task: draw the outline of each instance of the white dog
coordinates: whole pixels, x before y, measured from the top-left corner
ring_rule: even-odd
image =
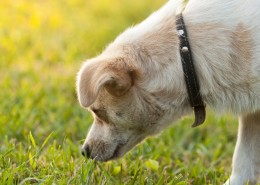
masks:
[[[178,32],[176,28],[176,16],[180,11],[183,3],[171,0],[157,12],[153,14],[140,24],[125,31],[111,44],[105,50],[101,55],[84,63],[78,74],[77,83],[78,97],[81,105],[88,108],[93,113],[94,121],[83,146],[83,155],[101,161],[106,161],[120,157],[148,136],[157,134],[173,122],[185,115],[192,113],[193,109],[190,104],[186,86],[179,48],[180,42]],[[200,94],[205,104],[217,111],[229,111],[239,116],[239,127],[238,138],[233,159],[233,167],[231,177],[226,183],[231,185],[256,184],[260,174],[260,0],[190,0],[182,14],[185,23],[198,81],[200,85]]]

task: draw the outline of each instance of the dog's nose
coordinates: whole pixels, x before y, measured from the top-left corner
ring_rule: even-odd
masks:
[[[90,147],[91,146],[87,145],[83,147],[82,146],[81,153],[84,157],[90,158],[91,152]]]

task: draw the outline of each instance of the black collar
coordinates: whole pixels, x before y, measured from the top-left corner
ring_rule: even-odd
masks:
[[[199,126],[201,124],[205,121],[206,113],[205,109],[205,105],[203,101],[200,93],[200,89],[196,74],[195,68],[194,68],[191,50],[188,39],[188,37],[183,18],[182,13],[181,13],[177,15],[176,19],[176,23],[180,44],[179,49],[180,47],[180,52],[181,60],[183,68],[184,76],[188,93],[191,107],[193,107],[195,115],[195,120],[192,126],[193,127]]]

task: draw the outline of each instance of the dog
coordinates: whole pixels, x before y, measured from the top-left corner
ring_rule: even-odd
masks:
[[[239,116],[239,125],[238,136],[232,163],[232,172],[230,178],[226,181],[226,185],[256,184],[259,180],[260,168],[260,19],[260,0],[190,0],[183,9],[183,2],[178,0],[170,0],[163,7],[139,24],[128,29],[117,37],[114,42],[108,45],[100,55],[85,62],[79,71],[77,77],[77,91],[78,99],[82,107],[86,108],[93,114],[94,120],[82,148],[82,152],[86,157],[101,161],[106,161],[119,158],[147,137],[157,134],[180,118],[193,112],[190,102],[184,75],[180,52],[180,41],[176,23],[176,17],[181,11],[184,20],[193,57],[193,61],[200,89],[201,98],[206,105],[218,112],[227,111]]]

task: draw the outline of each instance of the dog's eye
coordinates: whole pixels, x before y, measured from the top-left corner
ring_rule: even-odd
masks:
[[[101,120],[106,122],[107,123],[108,123],[108,119],[107,112],[103,109],[99,109],[93,108],[90,110],[94,113],[95,113],[96,116]]]
[[[96,116],[100,117],[101,116],[103,111],[99,109],[91,108],[93,109],[91,109],[93,113],[95,113]]]
[[[95,108],[90,108],[92,109],[90,110],[96,114],[100,111],[99,110]]]

